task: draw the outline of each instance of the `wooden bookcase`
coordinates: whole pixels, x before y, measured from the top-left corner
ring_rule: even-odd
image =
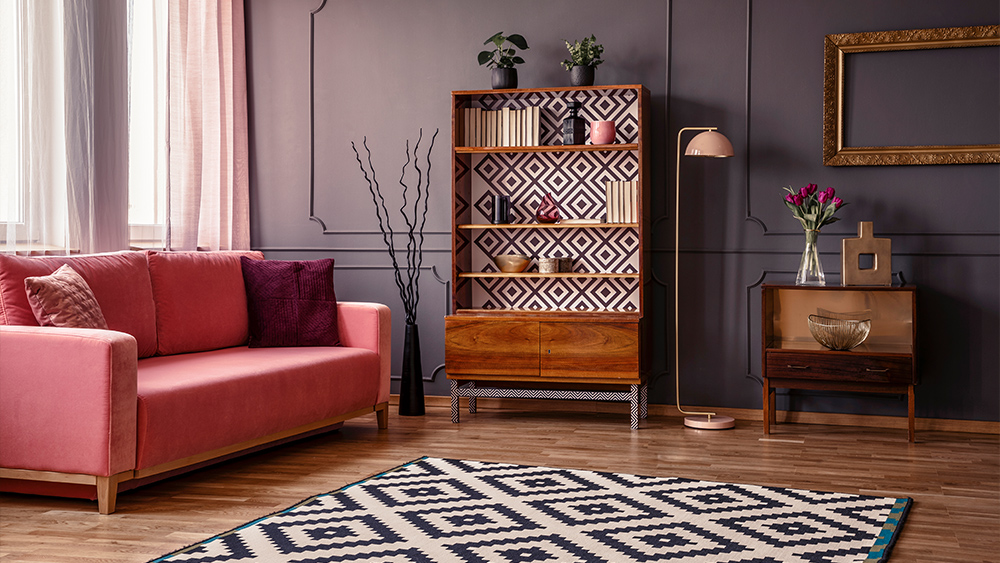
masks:
[[[917,382],[916,335],[916,287],[834,286],[813,287],[764,284],[762,288],[762,332],[763,424],[764,434],[770,434],[770,425],[775,423],[775,388],[782,388],[906,394],[908,398],[908,440],[914,442],[914,386]],[[871,330],[866,341],[852,350],[836,351],[824,347],[815,340],[809,330],[807,317],[821,310],[843,313],[869,310],[872,321]]]
[[[458,397],[469,397],[469,412],[475,412],[477,397],[626,400],[631,403],[633,429],[646,414],[645,286],[650,280],[649,221],[649,91],[639,84],[574,88],[462,91],[452,92],[453,221],[452,226],[452,314],[446,317],[445,367],[451,388],[453,422],[459,422]],[[464,109],[474,107],[488,109],[540,107],[539,145],[498,147],[465,146]],[[541,198],[552,193],[563,219],[601,219],[605,213],[606,181],[637,181],[636,218],[630,223],[538,223],[534,216]],[[568,101],[582,102],[581,116],[588,124],[586,145],[562,145],[562,123],[568,114]],[[506,253],[523,253],[534,259],[525,273],[500,273],[491,258]],[[609,120],[616,121],[616,144],[589,145],[589,121]],[[512,206],[511,224],[490,224],[493,194],[510,195]],[[572,273],[539,274],[537,257],[572,256]]]

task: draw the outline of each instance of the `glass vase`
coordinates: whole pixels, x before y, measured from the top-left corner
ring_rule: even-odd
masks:
[[[819,232],[818,230],[805,230],[806,241],[806,245],[801,257],[796,279],[796,285],[820,286],[825,286],[825,277],[819,255],[817,243]]]

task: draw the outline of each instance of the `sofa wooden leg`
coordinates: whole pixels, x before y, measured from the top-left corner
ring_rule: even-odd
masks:
[[[107,477],[99,476],[96,477],[97,483],[97,497],[100,514],[112,514],[115,510],[118,485],[123,475],[119,474]]]
[[[375,410],[377,418],[377,424],[379,429],[388,429],[388,417],[389,413],[388,406],[388,402],[376,405]]]

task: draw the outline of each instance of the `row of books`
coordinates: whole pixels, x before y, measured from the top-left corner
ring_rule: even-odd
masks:
[[[605,180],[606,192],[606,223],[638,223],[638,181],[619,181]]]
[[[540,146],[540,108],[536,106],[522,109],[503,108],[499,110],[488,110],[481,108],[463,108],[462,113],[463,124],[462,129],[464,136],[463,142],[465,147],[495,147]]]

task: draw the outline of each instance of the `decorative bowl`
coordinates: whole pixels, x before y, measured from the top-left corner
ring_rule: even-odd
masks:
[[[494,257],[494,262],[502,273],[518,273],[523,272],[528,266],[531,260],[528,256],[521,254],[505,254]]]
[[[864,342],[869,334],[871,326],[871,319],[843,319],[827,317],[813,314],[808,316],[808,325],[813,337],[822,345],[833,350],[850,350]]]

